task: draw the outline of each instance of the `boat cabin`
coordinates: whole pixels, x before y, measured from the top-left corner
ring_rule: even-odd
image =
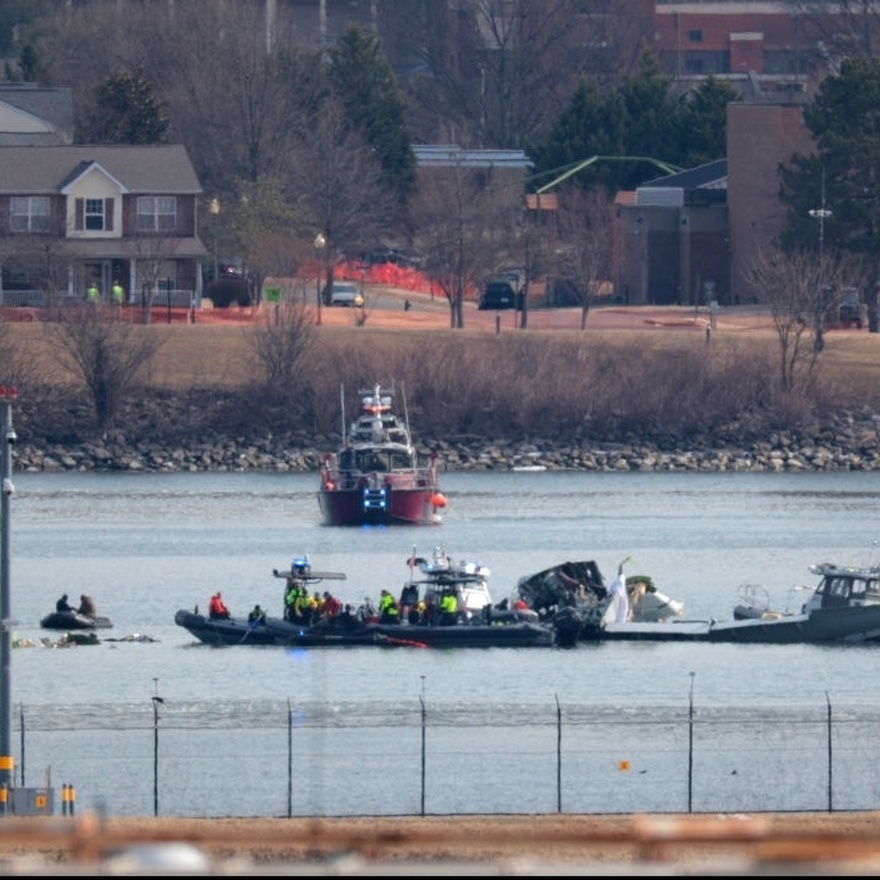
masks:
[[[339,462],[340,470],[345,471],[354,471],[362,473],[381,472],[395,472],[416,469],[415,452],[404,449],[396,448],[380,449],[373,447],[366,448],[348,448],[341,453]]]
[[[844,567],[824,563],[810,567],[812,573],[819,575],[821,579],[813,595],[804,606],[804,613],[821,608],[829,608],[880,604],[880,571],[877,567],[861,568]]]

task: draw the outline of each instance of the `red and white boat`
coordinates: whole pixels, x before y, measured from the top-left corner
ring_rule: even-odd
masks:
[[[438,488],[436,456],[426,459],[418,453],[412,441],[407,417],[400,419],[392,410],[393,390],[382,389],[377,383],[372,390],[361,390],[361,413],[345,433],[345,446],[336,453],[327,455],[321,470],[321,485],[318,498],[324,521],[326,525],[401,524],[438,524],[447,501]],[[345,424],[344,394],[342,404],[343,431]]]

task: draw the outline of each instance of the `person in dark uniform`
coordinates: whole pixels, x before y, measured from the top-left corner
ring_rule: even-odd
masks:
[[[74,611],[73,607],[69,604],[68,599],[68,595],[64,594],[56,603],[56,612],[70,612]]]

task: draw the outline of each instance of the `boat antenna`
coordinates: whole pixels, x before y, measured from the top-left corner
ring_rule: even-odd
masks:
[[[404,419],[407,435],[411,440],[410,426],[409,421],[407,401],[405,389],[405,385],[402,381],[401,386],[401,393],[403,401],[404,415]]]
[[[341,423],[342,441],[345,442],[347,436],[345,414],[345,406],[344,383],[340,383],[340,401]]]

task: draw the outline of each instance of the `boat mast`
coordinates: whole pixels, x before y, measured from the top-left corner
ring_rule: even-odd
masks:
[[[401,383],[401,392],[403,399],[404,419],[407,435],[411,443],[411,437],[407,401],[404,383]]]
[[[340,402],[342,441],[344,444],[347,439],[347,432],[345,416],[345,406],[344,387],[344,383],[341,383],[340,388]]]

